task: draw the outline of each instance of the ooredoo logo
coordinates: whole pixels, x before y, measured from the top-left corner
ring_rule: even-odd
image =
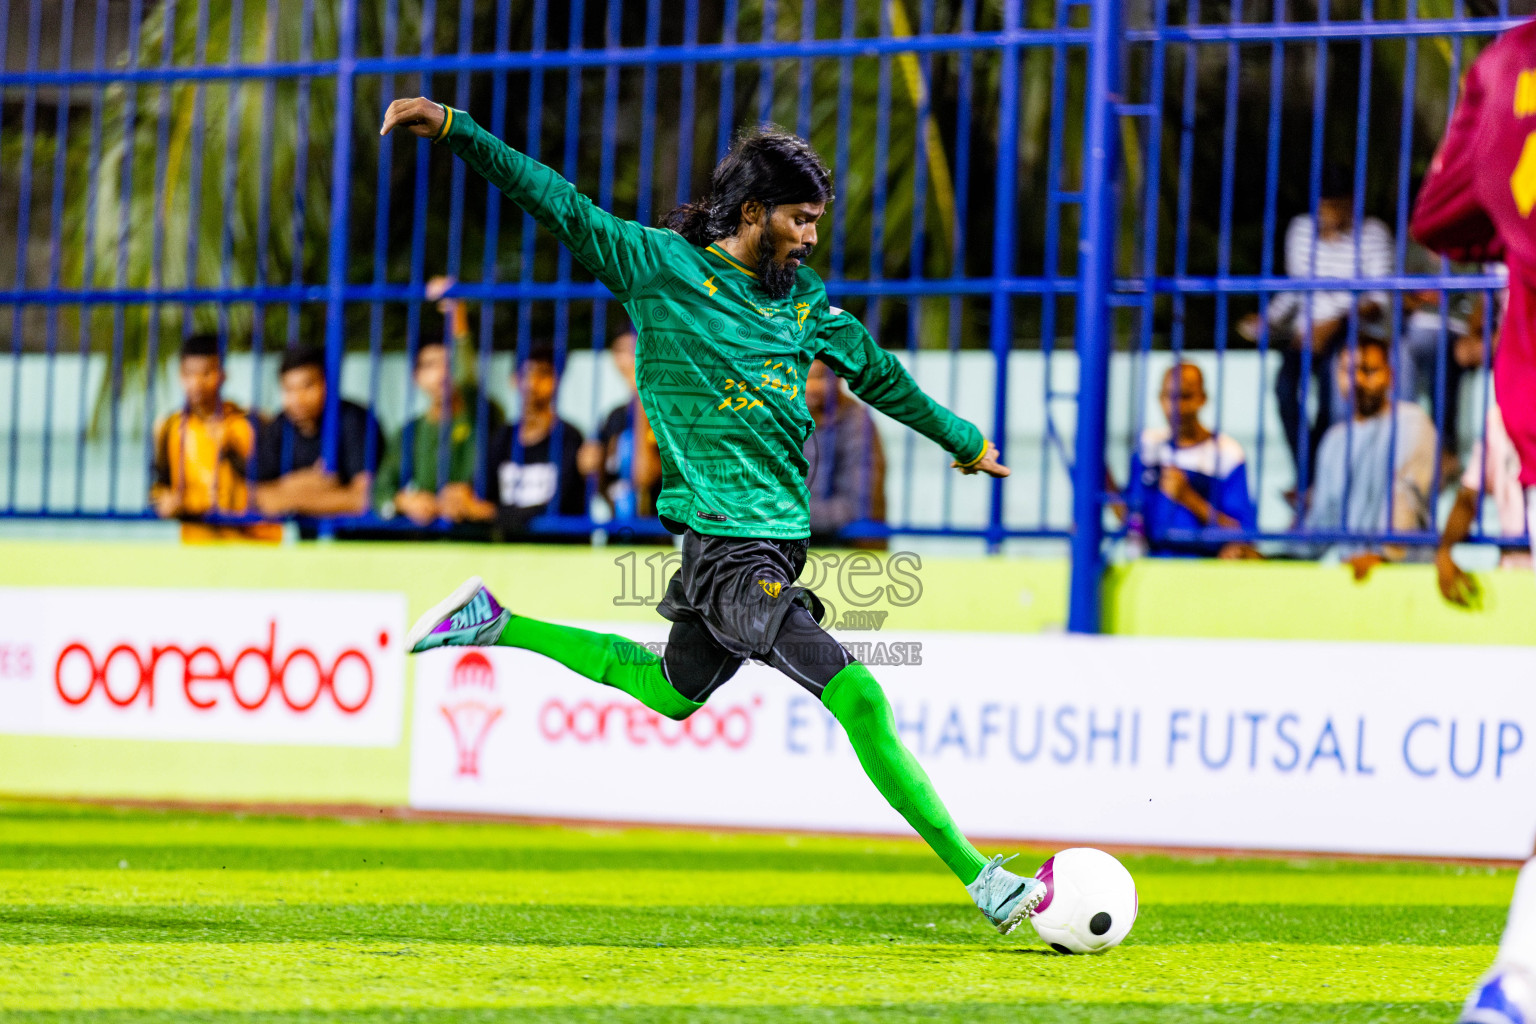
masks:
[[[456,775],[479,778],[480,774],[480,756],[491,728],[503,713],[503,708],[474,695],[453,703],[443,703],[439,707],[449,726],[457,753]],[[487,695],[494,692],[496,684],[494,665],[479,651],[470,651],[460,657],[451,673],[448,685],[450,692],[464,690],[481,690]]]
[[[157,682],[165,669],[172,673],[167,681],[178,680],[187,704],[202,712],[219,706],[225,693],[244,712],[255,712],[265,706],[275,693],[292,712],[304,713],[321,704],[322,698],[341,712],[352,716],[366,707],[374,692],[375,672],[372,656],[360,647],[347,647],[328,661],[310,646],[298,645],[286,650],[279,644],[277,620],[270,619],[265,646],[249,645],[229,656],[208,643],[189,648],[176,643],[143,647],[123,641],[103,651],[80,639],[62,648],[54,665],[54,685],[61,700],[72,706],[84,705],[98,690],[112,706],[127,707],[142,699],[147,708],[154,708]],[[375,640],[381,652],[389,646],[389,632],[380,630]]]
[[[560,742],[568,738],[581,744],[602,743],[616,737],[634,746],[645,746],[654,742],[667,747],[674,747],[685,742],[703,748],[718,744],[730,749],[740,749],[749,743],[753,733],[755,709],[761,705],[761,697],[755,697],[750,705],[733,705],[718,711],[710,707],[700,708],[684,721],[674,721],[636,703],[615,701],[601,702],[585,700],[569,705],[557,698],[548,700],[539,711],[538,728],[547,741]]]

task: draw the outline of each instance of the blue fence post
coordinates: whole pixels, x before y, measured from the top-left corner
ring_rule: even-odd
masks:
[[[992,275],[1000,282],[1014,276],[1016,240],[1016,198],[1019,128],[1019,78],[1020,48],[1011,42],[1003,49],[999,77],[999,119],[996,182],[996,223]],[[1008,457],[1007,422],[1008,380],[1013,337],[1013,292],[997,285],[991,296],[989,342],[996,366],[995,370],[992,443],[1005,461]],[[989,554],[998,552],[1005,537],[1004,512],[1004,479],[991,478],[987,547]],[[1020,0],[1006,0],[1003,6],[1003,33],[1016,33],[1024,21]]]
[[[345,346],[345,296],[349,243],[354,83],[356,60],[356,0],[343,0],[340,11],[332,167],[331,214],[329,227],[326,329],[326,402],[322,432],[322,449],[326,466],[333,471],[339,465],[341,373]],[[331,536],[330,523],[323,521],[322,536]]]
[[[1074,474],[1074,531],[1072,535],[1068,627],[1072,632],[1097,633],[1100,627],[1107,392],[1113,324],[1108,300],[1113,278],[1115,231],[1115,170],[1120,68],[1120,0],[1093,0],[1088,77],[1082,215],[1079,232],[1078,296],[1075,338],[1080,367]]]

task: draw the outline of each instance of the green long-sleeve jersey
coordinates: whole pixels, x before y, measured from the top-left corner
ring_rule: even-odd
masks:
[[[638,394],[657,437],[663,476],[657,511],[672,526],[714,535],[796,539],[810,536],[804,441],[814,429],[803,386],[812,360],[821,359],[865,402],[932,439],[964,465],[979,462],[988,446],[979,429],[924,395],[895,356],[879,347],[856,318],[830,304],[820,276],[802,264],[789,297],[775,300],[760,285],[756,274],[715,245],[700,249],[675,232],[622,219],[600,209],[559,174],[485,132],[464,112],[450,108],[440,140],[556,237],[624,305],[638,332],[636,368]]]

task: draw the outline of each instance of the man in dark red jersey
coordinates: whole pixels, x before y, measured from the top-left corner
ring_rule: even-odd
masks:
[[[1460,98],[1419,195],[1410,230],[1415,239],[1445,256],[1464,261],[1504,260],[1509,267],[1509,299],[1494,365],[1494,386],[1511,441],[1521,460],[1521,484],[1526,488],[1528,509],[1532,507],[1536,482],[1536,221],[1531,220],[1536,208],[1536,20],[1507,32],[1482,53],[1467,72]],[[1466,1024],[1536,1024],[1536,860],[1535,856],[1522,867],[1496,963],[1470,996],[1461,1019]]]

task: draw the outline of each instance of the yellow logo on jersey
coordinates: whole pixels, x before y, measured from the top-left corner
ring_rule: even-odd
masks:
[[[707,288],[711,298],[718,290],[718,286],[715,285],[713,276],[710,276],[702,282],[703,287]]]
[[[1517,78],[1514,92],[1513,109],[1514,117],[1524,117],[1536,114],[1536,69],[1528,69],[1522,71]]]
[[[782,583],[778,581],[759,580],[758,583],[767,595],[771,598],[776,599],[780,594],[782,590]]]
[[[1536,132],[1532,132],[1527,135],[1518,161],[1510,180],[1510,186],[1518,211],[1522,217],[1529,217],[1536,204]]]

